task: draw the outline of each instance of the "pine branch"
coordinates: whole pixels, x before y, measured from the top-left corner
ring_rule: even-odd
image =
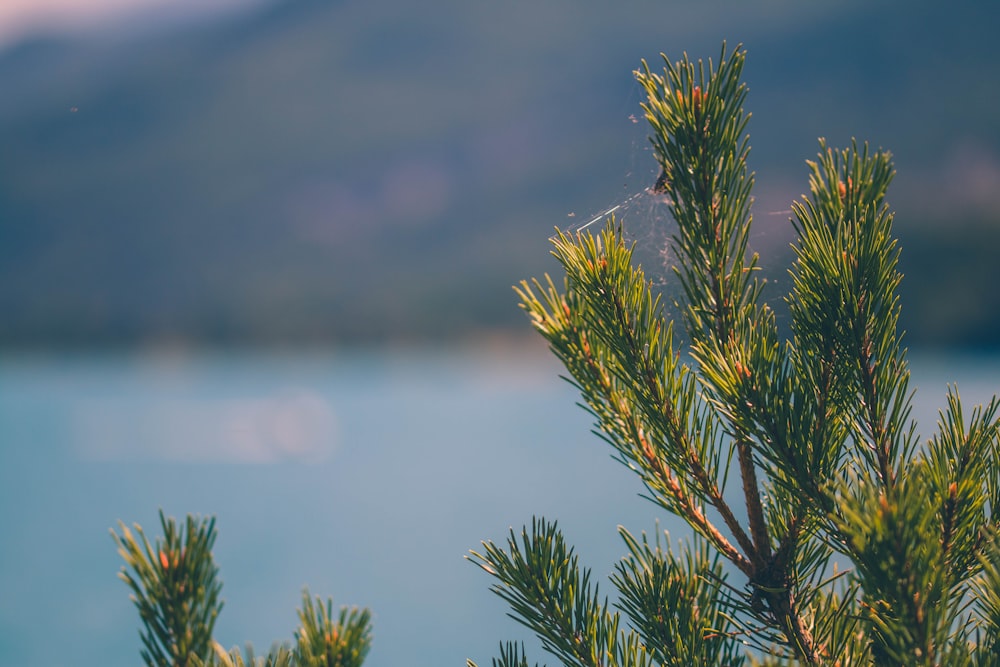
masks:
[[[244,655],[237,646],[227,652],[219,643],[213,641],[212,650],[204,661],[196,656],[192,656],[191,661],[192,667],[295,667],[296,663],[293,652],[287,646],[275,645],[266,656],[256,657],[252,646],[247,644]]]
[[[522,283],[517,291],[537,330],[549,341],[552,351],[562,360],[608,441],[640,475],[658,503],[686,519],[740,568],[749,573],[749,562],[707,518],[699,503],[707,503],[716,510],[742,550],[752,549],[752,542],[740,525],[718,486],[723,460],[714,417],[699,407],[697,381],[680,361],[672,339],[672,328],[664,325],[659,298],[653,296],[641,268],[631,266],[632,252],[611,222],[601,235],[555,236],[553,253],[566,270],[565,290],[561,293],[548,278],[548,285]]]
[[[748,279],[756,264],[756,256],[746,263],[750,221],[749,204],[753,179],[746,166],[749,147],[745,129],[749,116],[742,109],[747,87],[739,81],[746,54],[738,48],[728,57],[724,45],[717,70],[709,60],[707,76],[703,61],[696,65],[687,59],[674,65],[667,58],[663,76],[652,74],[647,64],[637,76],[649,95],[643,108],[655,131],[653,142],[664,176],[661,188],[670,201],[671,210],[680,227],[675,242],[679,264],[677,268],[688,300],[687,321],[696,359],[734,341],[736,322],[752,320],[759,289]],[[771,558],[771,541],[764,514],[752,440],[732,421],[729,426],[734,437],[751,538],[743,547],[746,556],[759,568]]]
[[[692,355],[703,366],[721,358],[732,348],[752,349],[744,323],[754,326],[763,318],[767,322],[768,311],[759,306],[760,284],[749,279],[756,266],[756,255],[746,260],[750,225],[750,190],[754,181],[746,166],[749,145],[745,130],[749,115],[742,110],[747,88],[740,81],[745,54],[738,49],[727,57],[724,45],[717,71],[710,60],[707,77],[703,61],[696,65],[686,58],[674,66],[668,61],[663,76],[654,75],[647,66],[637,76],[647,91],[646,114],[654,130],[653,145],[664,174],[661,189],[668,198],[680,231],[674,241],[678,263],[677,271],[687,298],[687,329],[692,341]],[[720,388],[712,381],[721,378],[707,371],[701,377],[714,406],[727,420],[727,427],[735,445],[751,540],[740,545],[751,564],[750,581],[767,603],[769,613],[762,617],[771,620],[784,632],[796,652],[810,664],[818,661],[813,642],[788,585],[788,554],[772,551],[772,541],[782,540],[786,552],[795,545],[794,534],[774,535],[767,525],[762,497],[762,486],[757,470],[755,430],[740,416],[748,403],[752,409],[751,383],[739,381]],[[741,380],[752,379],[753,370],[737,362],[731,364]],[[762,420],[772,436],[776,431],[764,411],[752,421]],[[737,389],[735,396],[724,389]]]
[[[299,612],[300,627],[296,632],[295,658],[299,667],[360,667],[368,653],[371,643],[371,615],[369,610],[343,607],[338,616],[334,617],[332,599],[327,599],[325,606],[318,596],[314,603],[307,590],[303,594],[303,605]]]
[[[976,597],[975,611],[979,620],[977,667],[993,667],[996,663],[996,656],[1000,654],[1000,535],[992,526],[988,531],[979,560],[982,568],[981,576],[977,577],[972,584]]]
[[[512,642],[508,642],[505,644],[501,644],[499,658],[493,658],[491,662],[492,667],[531,667],[525,654],[523,644],[516,644]],[[467,660],[467,667],[478,667],[476,663],[471,660]],[[539,667],[536,662],[535,667]]]
[[[537,634],[545,649],[561,660],[564,665],[583,667],[647,667],[650,663],[650,656],[636,641],[620,632],[618,615],[608,610],[606,601],[600,602],[597,585],[591,586],[589,570],[580,568],[572,548],[568,548],[556,524],[534,518],[530,535],[525,527],[519,540],[512,529],[505,550],[491,542],[483,543],[484,553],[471,552],[469,558],[499,582],[490,589],[510,605],[513,618]]]
[[[138,610],[143,624],[141,656],[150,667],[187,667],[191,656],[208,656],[211,645],[213,627],[223,604],[218,598],[222,585],[217,579],[218,571],[211,552],[216,536],[213,519],[197,519],[189,515],[183,528],[179,529],[174,518],[166,518],[161,510],[160,519],[164,537],[151,545],[138,525],[134,526],[138,539],[123,523],[119,523],[122,533],[121,537],[112,530],[112,535],[125,562],[119,576],[133,591],[132,599]]]
[[[949,572],[953,587],[959,585],[978,574],[991,523],[996,523],[994,506],[991,502],[989,479],[993,478],[994,448],[1000,437],[1000,402],[996,397],[986,406],[976,406],[967,425],[964,421],[961,402],[956,389],[950,387],[947,396],[947,409],[939,414],[938,431],[927,444],[926,460],[940,525],[941,565]]]
[[[143,625],[141,654],[147,665],[160,667],[359,667],[364,660],[371,644],[370,612],[366,609],[342,608],[338,618],[333,617],[331,599],[324,606],[318,597],[314,604],[307,591],[303,592],[303,608],[299,611],[300,627],[295,634],[296,648],[276,644],[266,656],[256,658],[249,643],[244,656],[237,647],[227,651],[212,639],[212,630],[223,603],[217,599],[221,589],[211,550],[215,540],[215,520],[187,516],[185,527],[179,530],[173,518],[167,519],[160,511],[164,537],[151,546],[138,523],[134,527],[137,537],[120,521],[122,536],[112,531],[112,535],[126,564],[119,575],[133,591],[132,598],[138,608]]]
[[[793,205],[795,230],[799,233],[798,258],[793,276],[794,288],[790,301],[800,366],[810,365],[810,357],[829,361],[827,372],[833,371],[834,400],[853,431],[859,458],[886,488],[895,484],[898,464],[913,452],[913,431],[909,421],[908,369],[897,328],[900,307],[896,291],[902,277],[897,268],[899,250],[891,234],[892,219],[883,198],[894,173],[889,153],[880,151],[870,154],[867,145],[836,152],[821,141],[818,162],[809,162],[811,199]]]
[[[745,166],[749,150],[742,50],[723,50],[718,62],[666,61],[662,76],[645,65],[636,75],[648,94],[644,107],[661,173],[651,192],[666,198],[679,229],[673,240],[689,356],[673,340],[673,328],[613,218],[600,236],[556,234],[553,252],[567,274],[561,289],[549,278],[516,287],[523,308],[565,367],[596,422],[596,431],[640,477],[654,502],[687,521],[697,535],[748,578],[740,590],[716,575],[714,560],[662,552],[623,533],[631,554],[612,577],[635,632],[619,636],[597,627],[611,617],[553,527],[537,524],[519,547],[512,532],[508,553],[492,544],[472,558],[501,582],[493,588],[565,664],[588,664],[615,640],[662,664],[739,662],[734,636],[767,664],[906,665],[994,665],[1000,641],[1000,514],[1000,403],[996,399],[965,422],[957,392],[951,392],[936,435],[918,449],[911,409],[908,365],[900,331],[898,251],[885,195],[894,173],[889,154],[856,144],[837,152],[820,140],[820,157],[810,164],[810,195],[793,205],[793,226],[798,235],[790,295],[791,339],[781,339],[772,309],[760,302],[762,283],[754,278],[758,258],[748,253],[752,175]],[[725,494],[729,470],[738,470],[741,494]],[[527,664],[510,645],[497,665]],[[847,558],[855,568],[844,576],[836,568]]]
[[[735,667],[744,663],[731,621],[724,615],[722,607],[726,577],[717,556],[712,558],[705,543],[698,544],[692,549],[682,549],[679,555],[661,548],[659,534],[654,545],[650,545],[644,533],[640,542],[621,526],[619,531],[629,550],[629,556],[617,564],[612,580],[623,596],[617,606],[625,613],[656,661],[663,666],[714,665]]]

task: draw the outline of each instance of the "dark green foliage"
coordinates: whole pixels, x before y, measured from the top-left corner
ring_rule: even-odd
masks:
[[[139,525],[134,526],[138,539],[121,523],[122,536],[111,532],[127,565],[119,575],[130,586],[142,623],[143,659],[148,667],[361,667],[371,645],[371,613],[368,609],[342,608],[334,619],[332,600],[312,599],[307,589],[303,593],[303,607],[298,612],[300,626],[295,635],[295,647],[277,643],[266,656],[257,657],[249,644],[243,654],[237,646],[228,651],[212,639],[212,631],[223,602],[219,599],[221,588],[212,553],[215,535],[215,519],[197,519],[188,515],[184,529],[178,530],[174,518],[165,518],[161,510],[160,518],[165,535],[151,546]]]
[[[629,550],[629,555],[618,564],[612,580],[621,593],[621,600],[617,605],[626,615],[657,663],[663,665],[742,665],[744,660],[731,636],[731,624],[722,611],[720,601],[727,594],[720,556],[711,553],[706,543],[699,541],[694,548],[679,547],[679,554],[661,547],[659,533],[651,546],[644,534],[641,543],[621,527],[620,532]]]
[[[581,568],[572,549],[567,547],[557,526],[542,519],[534,519],[530,535],[525,531],[520,542],[512,530],[505,550],[491,543],[484,545],[484,555],[473,552],[472,557],[488,572],[499,580],[492,590],[510,604],[514,618],[538,633],[544,647],[560,659],[562,664],[586,667],[609,664],[644,666],[649,664],[649,658],[633,639],[619,631],[619,615],[609,611],[607,601],[599,599],[598,587],[590,583],[590,570]]]
[[[193,655],[192,660],[192,667],[294,667],[295,663],[294,654],[292,650],[285,646],[276,645],[266,656],[256,657],[252,646],[248,645],[242,654],[237,646],[227,652],[220,644],[214,642],[213,650],[204,661]]]
[[[524,652],[523,646],[509,642],[500,647],[500,657],[492,659],[492,667],[530,667]],[[470,660],[466,662],[468,667],[475,667],[475,663]],[[539,667],[536,662],[535,667]]]
[[[596,422],[596,430],[640,478],[651,501],[688,522],[695,542],[675,552],[622,533],[629,554],[612,575],[630,630],[603,603],[553,523],[537,522],[503,549],[491,543],[472,559],[499,581],[492,589],[510,604],[513,617],[538,634],[544,647],[566,665],[698,664],[963,665],[1000,665],[1000,554],[997,536],[1000,480],[1000,404],[996,399],[965,417],[956,391],[950,391],[936,432],[921,445],[910,412],[909,370],[899,328],[899,253],[885,196],[894,172],[889,153],[859,145],[836,151],[821,140],[818,160],[810,162],[809,195],[793,205],[794,248],[787,332],[781,331],[755,276],[758,258],[748,253],[752,175],[747,170],[746,87],[740,82],[745,53],[723,49],[718,63],[668,62],[661,76],[645,65],[636,75],[649,96],[643,106],[653,131],[651,141],[662,171],[652,194],[665,197],[679,228],[670,246],[685,299],[677,305],[685,335],[678,336],[614,219],[599,233],[556,234],[553,253],[565,271],[565,281],[523,282],[517,289],[524,309],[565,367]],[[722,561],[729,562],[734,584],[723,578]],[[508,648],[498,665],[520,658]]]
[[[975,613],[982,619],[982,625],[987,629],[977,636],[981,650],[977,652],[975,664],[981,667],[997,665],[997,657],[1000,653],[1000,591],[1000,546],[996,530],[991,530],[987,537],[991,544],[983,550],[985,555],[980,558],[983,568],[982,575],[973,581],[972,588],[976,603]]]
[[[196,519],[189,515],[183,528],[179,529],[174,519],[165,517],[161,510],[160,519],[164,536],[151,545],[139,525],[134,526],[138,539],[125,525],[120,523],[122,535],[112,533],[125,564],[120,575],[133,592],[132,598],[139,612],[143,625],[141,654],[146,664],[152,667],[176,667],[189,665],[189,655],[204,656],[208,654],[215,622],[223,604],[219,597],[222,584],[217,578],[218,570],[211,555],[216,535],[214,519]]]
[[[299,610],[300,628],[295,632],[297,664],[303,667],[360,667],[370,649],[371,639],[370,613],[367,609],[341,608],[338,617],[334,617],[332,611],[332,600],[328,599],[325,605],[318,597],[314,604],[307,591],[303,595],[303,608]]]

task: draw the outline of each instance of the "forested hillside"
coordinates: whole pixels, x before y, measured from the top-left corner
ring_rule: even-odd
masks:
[[[629,73],[645,58],[659,68],[658,53],[717,54],[722,38],[748,48],[753,167],[758,171],[757,244],[780,286],[786,274],[789,202],[806,188],[805,160],[814,157],[818,135],[839,146],[854,136],[892,150],[900,173],[890,193],[902,242],[904,321],[910,344],[1000,345],[1000,266],[994,257],[1000,244],[1000,64],[992,42],[1000,11],[984,2],[849,2],[823,7],[781,0],[725,9],[684,2],[547,3],[376,3],[286,0],[237,19],[161,32],[29,39],[0,53],[0,346],[46,345],[97,346],[185,341],[208,344],[291,344],[426,339],[501,330],[526,331],[509,285],[550,268],[546,238],[554,227],[575,225],[651,185],[657,174],[645,143],[638,90]],[[639,215],[632,214],[637,237],[647,234]]]

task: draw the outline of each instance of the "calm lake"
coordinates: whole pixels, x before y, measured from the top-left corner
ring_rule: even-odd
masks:
[[[609,447],[589,432],[590,421],[553,359],[537,352],[414,350],[280,355],[148,355],[0,358],[0,654],[3,664],[44,667],[140,665],[139,622],[125,585],[117,577],[121,562],[109,532],[120,521],[141,523],[150,537],[159,535],[157,509],[179,518],[188,513],[217,516],[217,554],[225,603],[215,633],[225,646],[252,642],[259,651],[293,636],[302,590],[373,610],[374,641],[366,666],[464,665],[466,657],[488,665],[499,641],[525,636],[488,588],[492,580],[463,558],[484,539],[503,540],[510,525],[519,528],[537,514],[558,520],[583,561],[602,582],[623,552],[615,527],[622,523],[635,532],[654,529],[656,518],[677,537],[686,532],[638,496],[641,487],[631,473],[611,459]],[[918,432],[930,433],[948,383],[955,381],[968,408],[1000,391],[1000,358],[912,355]]]

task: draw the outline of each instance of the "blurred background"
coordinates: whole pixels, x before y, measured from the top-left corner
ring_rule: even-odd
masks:
[[[126,665],[138,663],[138,625],[108,532],[121,519],[157,535],[156,510],[218,516],[218,555],[226,602],[216,633],[226,646],[291,639],[301,589],[373,609],[375,637],[369,665],[488,663],[499,640],[522,636],[463,553],[540,513],[559,521],[597,576],[604,577],[623,550],[614,526],[651,531],[658,516],[627,471],[613,463],[518,309],[510,285],[554,269],[547,240],[554,228],[576,227],[615,206],[668,289],[671,275],[655,258],[671,223],[643,192],[657,178],[632,72],[644,59],[659,70],[661,53],[717,59],[723,39],[747,47],[752,168],[757,172],[754,245],[778,295],[787,287],[790,203],[802,194],[819,136],[840,147],[855,138],[893,151],[898,174],[889,194],[901,247],[903,321],[917,389],[915,416],[929,433],[949,381],[971,402],[984,401],[1000,387],[1000,60],[993,45],[1000,9],[981,1],[699,3],[691,1],[424,3],[305,0],[4,0],[0,7],[0,576],[0,656],[17,665]]]

